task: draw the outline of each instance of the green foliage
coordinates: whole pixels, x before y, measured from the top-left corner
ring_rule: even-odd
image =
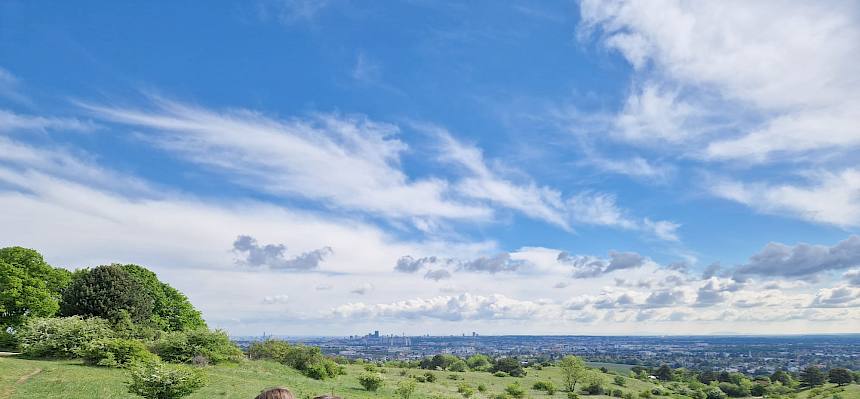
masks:
[[[482,393],[483,393],[487,391],[487,388],[485,384],[481,383],[479,383],[477,387],[477,390]]]
[[[813,387],[823,385],[826,380],[826,376],[818,367],[814,366],[807,366],[800,374],[799,379],[801,383],[805,386]]]
[[[75,358],[85,345],[98,339],[114,337],[109,322],[99,318],[84,319],[78,316],[62,318],[39,318],[29,319],[25,325],[20,328],[16,335],[20,340],[22,351],[26,356],[44,358]]]
[[[451,365],[458,361],[463,360],[456,356],[448,354],[438,354],[433,356],[422,359],[420,363],[420,368],[424,369],[437,370],[448,370]]]
[[[424,377],[426,381],[426,382],[431,383],[435,382],[437,379],[436,375],[433,373],[429,372],[425,372]]]
[[[853,381],[853,376],[849,370],[842,368],[834,368],[829,371],[828,378],[830,382],[841,386],[849,384]]]
[[[615,376],[613,380],[613,383],[618,386],[622,386],[621,387],[625,386],[626,382],[625,378],[621,376]]]
[[[410,399],[410,398],[416,389],[417,384],[416,384],[415,380],[409,379],[404,379],[399,382],[395,390],[395,394],[401,399]]]
[[[511,376],[516,377],[524,377],[526,373],[519,361],[515,358],[511,357],[505,357],[497,359],[491,369],[492,372],[498,372],[500,371],[506,373]]]
[[[299,345],[290,345],[287,341],[277,340],[267,340],[252,343],[249,348],[249,356],[253,359],[271,359],[298,370],[308,377],[320,380],[328,378],[332,378],[344,373],[343,367],[335,361],[324,356],[318,347]],[[365,364],[365,370],[378,373],[379,368],[373,364]]]
[[[357,378],[359,383],[362,387],[368,391],[376,391],[384,385],[384,378],[381,374],[377,373],[369,372],[362,372]]]
[[[566,356],[560,360],[559,365],[561,372],[564,386],[568,392],[574,392],[577,383],[586,377],[586,368],[584,360],[576,356]]]
[[[525,397],[526,392],[524,388],[517,381],[508,385],[505,389],[505,393],[511,397],[516,399],[520,399]]]
[[[497,377],[509,377],[509,374],[505,372],[501,371],[498,371],[493,373],[493,375]]]
[[[78,353],[86,362],[92,365],[111,367],[129,367],[132,363],[143,362],[150,362],[158,360],[157,356],[148,351],[145,345],[141,342],[137,340],[117,338],[101,338],[84,344]]]
[[[603,395],[605,390],[601,381],[595,380],[596,381],[591,381],[584,387],[583,391],[589,395]]]
[[[468,368],[468,366],[466,362],[461,359],[458,359],[450,365],[448,369],[449,371],[458,372],[466,372]]]
[[[18,338],[16,335],[4,330],[5,331],[0,331],[0,351],[10,351],[14,352],[19,350],[19,343]]]
[[[99,317],[114,321],[122,319],[125,311],[134,323],[140,323],[147,320],[151,317],[153,308],[153,300],[146,292],[144,287],[128,272],[121,265],[100,266],[90,270],[76,272],[70,285],[64,291],[60,308],[62,314],[67,316],[78,315],[89,317]]]
[[[37,251],[20,247],[9,247],[0,249],[0,331],[4,331],[9,327],[16,328],[24,324],[29,317],[49,317],[55,315],[58,310],[62,291],[69,282],[71,273],[63,269],[54,268],[47,264]]]
[[[540,391],[545,391],[549,395],[554,395],[557,389],[556,390],[555,384],[551,381],[546,380],[544,381],[538,381],[533,384],[532,389]]]
[[[783,370],[776,370],[770,377],[771,382],[776,383],[774,382],[779,382],[783,385],[787,387],[793,386],[795,383],[794,379],[791,374]]]
[[[617,389],[611,389],[611,396],[618,398],[622,398],[623,396],[623,391],[620,389],[615,388]]]
[[[466,383],[461,383],[458,385],[457,392],[460,393],[464,398],[468,398],[472,396],[475,392],[474,388],[470,385]]]
[[[216,364],[227,361],[239,362],[244,356],[240,349],[230,340],[226,332],[219,330],[211,331],[204,328],[188,331],[175,331],[162,334],[161,338],[153,342],[151,349],[165,361],[179,363],[189,363],[196,356],[202,356],[211,363]]]
[[[481,354],[476,354],[466,359],[466,362],[470,369],[474,371],[488,371],[492,366],[492,360],[488,356]]]
[[[186,296],[166,283],[161,282],[153,272],[139,265],[127,264],[120,267],[130,274],[144,289],[145,294],[151,299],[153,305],[150,320],[158,329],[165,331],[179,331],[197,329],[207,326],[200,312],[194,308]]]
[[[721,389],[715,388],[712,387],[706,391],[706,398],[709,399],[725,399],[726,395]]]
[[[656,370],[655,375],[659,380],[664,381],[672,381],[674,378],[674,371],[666,364],[662,365]]]
[[[169,365],[158,362],[149,362],[132,366],[128,386],[129,392],[143,397],[147,399],[176,399],[189,395],[198,389],[206,385],[206,377],[202,370],[183,365]]]
[[[567,398],[570,399],[579,399],[579,395],[576,393],[572,391],[568,392],[567,393]]]

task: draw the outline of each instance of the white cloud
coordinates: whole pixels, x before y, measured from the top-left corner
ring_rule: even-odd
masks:
[[[289,302],[289,296],[284,294],[277,294],[279,295],[265,296],[263,299],[263,304],[271,305],[272,304],[284,304]]]
[[[159,99],[155,111],[147,111],[87,105],[100,118],[147,129],[151,133],[148,137],[158,145],[196,162],[228,173],[234,182],[270,193],[316,199],[333,207],[364,211],[396,218],[424,216],[459,219],[487,219],[493,211],[485,207],[449,200],[447,182],[437,179],[412,180],[399,168],[400,154],[407,149],[406,144],[395,138],[398,128],[392,125],[373,122],[365,118],[323,114],[307,119],[275,120],[250,111],[242,110],[220,113]]]
[[[860,225],[860,169],[845,169],[837,173],[823,171],[806,175],[807,184],[746,183],[732,180],[719,180],[712,182],[710,190],[715,195],[747,205],[761,212],[773,214],[788,214],[804,220],[846,227]]]
[[[95,124],[89,121],[83,121],[76,118],[65,118],[37,116],[17,113],[8,110],[0,109],[0,133],[4,132],[19,131],[46,131],[51,130],[74,131],[91,131],[97,128]]]
[[[389,303],[372,304],[358,303],[350,303],[331,309],[332,316],[342,318],[382,318],[405,319],[427,318],[453,321],[462,320],[531,319],[541,317],[557,317],[559,309],[538,302],[515,300],[499,294],[484,296],[466,293],[455,296],[439,296],[427,299],[419,298]]]

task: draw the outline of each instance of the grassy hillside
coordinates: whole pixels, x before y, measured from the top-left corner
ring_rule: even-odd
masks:
[[[401,369],[385,368],[386,385],[376,393],[368,392],[362,389],[356,378],[364,369],[358,365],[347,365],[347,374],[334,379],[323,381],[313,380],[277,363],[265,361],[249,361],[238,364],[213,366],[206,368],[210,384],[188,398],[224,398],[251,399],[264,388],[275,386],[286,386],[303,398],[331,392],[348,399],[373,398],[395,398],[394,389],[398,381],[412,375],[423,374],[424,370],[407,370],[407,376],[400,376]],[[118,398],[135,398],[126,392],[125,383],[126,375],[124,370],[85,366],[77,361],[52,361],[30,360],[14,357],[0,357],[0,399],[37,399],[61,397],[69,399]],[[446,398],[462,398],[457,392],[457,385],[464,382],[476,388],[478,384],[484,384],[488,389],[486,393],[476,393],[475,398],[488,398],[493,394],[502,392],[507,385],[517,380],[527,390],[529,398],[565,398],[567,393],[559,391],[553,397],[531,389],[532,384],[539,380],[551,380],[560,388],[562,383],[559,370],[553,367],[547,367],[542,370],[530,370],[525,378],[495,377],[488,373],[475,372],[457,373],[436,371],[437,381],[433,383],[420,383],[413,398],[418,399],[441,397]],[[843,399],[860,399],[860,386],[855,384],[844,388],[829,386],[816,390],[806,390],[797,395],[797,399],[832,399],[835,393]],[[627,378],[624,388],[612,384],[612,376],[592,370],[593,376],[602,376],[607,386],[636,394],[644,390],[655,388],[655,384]],[[609,399],[608,396],[580,396],[584,399]],[[460,376],[462,380],[449,379],[450,375]]]
[[[393,398],[396,383],[412,374],[423,374],[425,370],[407,370],[407,376],[400,376],[401,369],[385,368],[386,385],[376,393],[368,392],[362,389],[356,378],[364,369],[358,365],[347,365],[347,374],[331,380],[319,381],[308,378],[293,370],[276,363],[265,361],[248,361],[241,364],[212,366],[207,369],[210,384],[189,398],[252,398],[264,388],[281,385],[288,387],[301,397],[333,392],[345,398]],[[121,370],[86,366],[77,361],[53,361],[29,360],[16,357],[0,357],[0,399],[13,398],[17,399],[55,397],[71,399],[114,398],[134,398],[124,390],[126,377],[125,371]],[[488,373],[476,372],[457,373],[436,371],[437,381],[433,383],[419,383],[414,399],[437,397],[458,398],[457,385],[464,382],[476,389],[478,384],[484,384],[488,389],[485,394],[477,393],[475,397],[479,398],[502,392],[508,384],[517,381],[528,391],[530,397],[549,397],[545,393],[531,390],[532,383],[539,380],[552,380],[557,386],[561,387],[561,379],[558,369],[550,367],[540,370],[530,370],[526,378],[496,377]],[[652,384],[628,378],[626,386],[622,390],[636,392],[653,387]],[[561,398],[566,397],[562,391],[551,397]],[[588,396],[594,399],[607,399],[607,396]],[[449,375],[456,375],[463,380],[451,380]],[[611,383],[611,376],[605,375],[606,384]],[[594,370],[595,375],[602,374]]]

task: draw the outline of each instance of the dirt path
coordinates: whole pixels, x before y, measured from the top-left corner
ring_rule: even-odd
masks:
[[[37,368],[32,372],[25,375],[19,378],[16,382],[17,384],[21,384],[27,381],[27,380],[43,371],[41,368]]]

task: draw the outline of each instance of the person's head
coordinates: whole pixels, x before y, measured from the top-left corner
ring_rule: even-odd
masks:
[[[294,399],[294,397],[288,389],[278,387],[280,388],[274,388],[266,390],[260,393],[255,399]]]

